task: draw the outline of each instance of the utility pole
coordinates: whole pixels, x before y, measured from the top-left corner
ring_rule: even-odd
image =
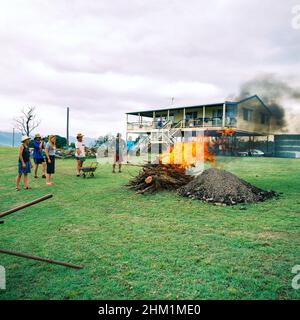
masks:
[[[67,124],[66,133],[67,143],[67,147],[69,147],[69,107],[67,107]]]

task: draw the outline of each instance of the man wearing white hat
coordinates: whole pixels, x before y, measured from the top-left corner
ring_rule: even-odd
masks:
[[[24,175],[24,188],[25,190],[29,189],[28,182],[28,173],[30,173],[31,172],[32,164],[30,160],[30,152],[29,147],[30,137],[26,136],[22,136],[21,142],[22,142],[19,148],[19,153],[18,170],[18,174],[16,178],[16,191],[19,191],[19,186],[21,179],[22,175]]]
[[[77,177],[81,176],[80,175],[80,169],[81,169],[86,158],[85,157],[85,145],[83,141],[84,134],[78,133],[76,139],[77,137],[77,140],[75,144],[75,158],[77,163],[76,165],[76,169]]]

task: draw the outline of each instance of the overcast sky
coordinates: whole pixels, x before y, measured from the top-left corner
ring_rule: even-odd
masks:
[[[71,134],[75,135],[78,130],[94,138],[106,132],[125,131],[125,112],[144,109],[164,107],[170,105],[171,97],[175,97],[175,105],[187,105],[222,101],[237,93],[242,82],[263,73],[271,73],[296,85],[300,85],[300,30],[292,27],[292,9],[300,0],[234,0],[212,0],[208,1],[194,0],[54,0],[49,1],[27,0],[0,0],[0,131],[12,130],[12,118],[17,115],[22,107],[35,106],[42,123],[38,131],[43,134],[50,133],[65,134],[65,122],[66,106],[71,108]],[[295,110],[300,106],[291,104]]]

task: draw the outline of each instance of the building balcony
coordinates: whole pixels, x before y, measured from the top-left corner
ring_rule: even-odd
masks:
[[[223,123],[222,117],[216,117],[214,118],[207,118],[187,119],[183,119],[177,122],[167,121],[162,120],[154,121],[129,122],[127,122],[127,131],[136,132],[149,132],[156,129],[163,129],[180,128],[184,129],[193,128],[218,128],[227,127],[236,128],[237,124],[237,119],[233,118],[227,117]]]

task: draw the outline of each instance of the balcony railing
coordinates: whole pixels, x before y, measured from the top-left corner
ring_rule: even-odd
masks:
[[[180,128],[193,128],[193,127],[197,128],[202,127],[206,128],[223,127],[223,119],[218,117],[213,118],[203,118],[191,119],[181,120],[178,122],[165,121],[131,122],[127,122],[127,130],[133,131],[136,130],[147,130],[157,129]],[[227,117],[225,120],[225,127],[236,127],[237,122],[236,118]]]

